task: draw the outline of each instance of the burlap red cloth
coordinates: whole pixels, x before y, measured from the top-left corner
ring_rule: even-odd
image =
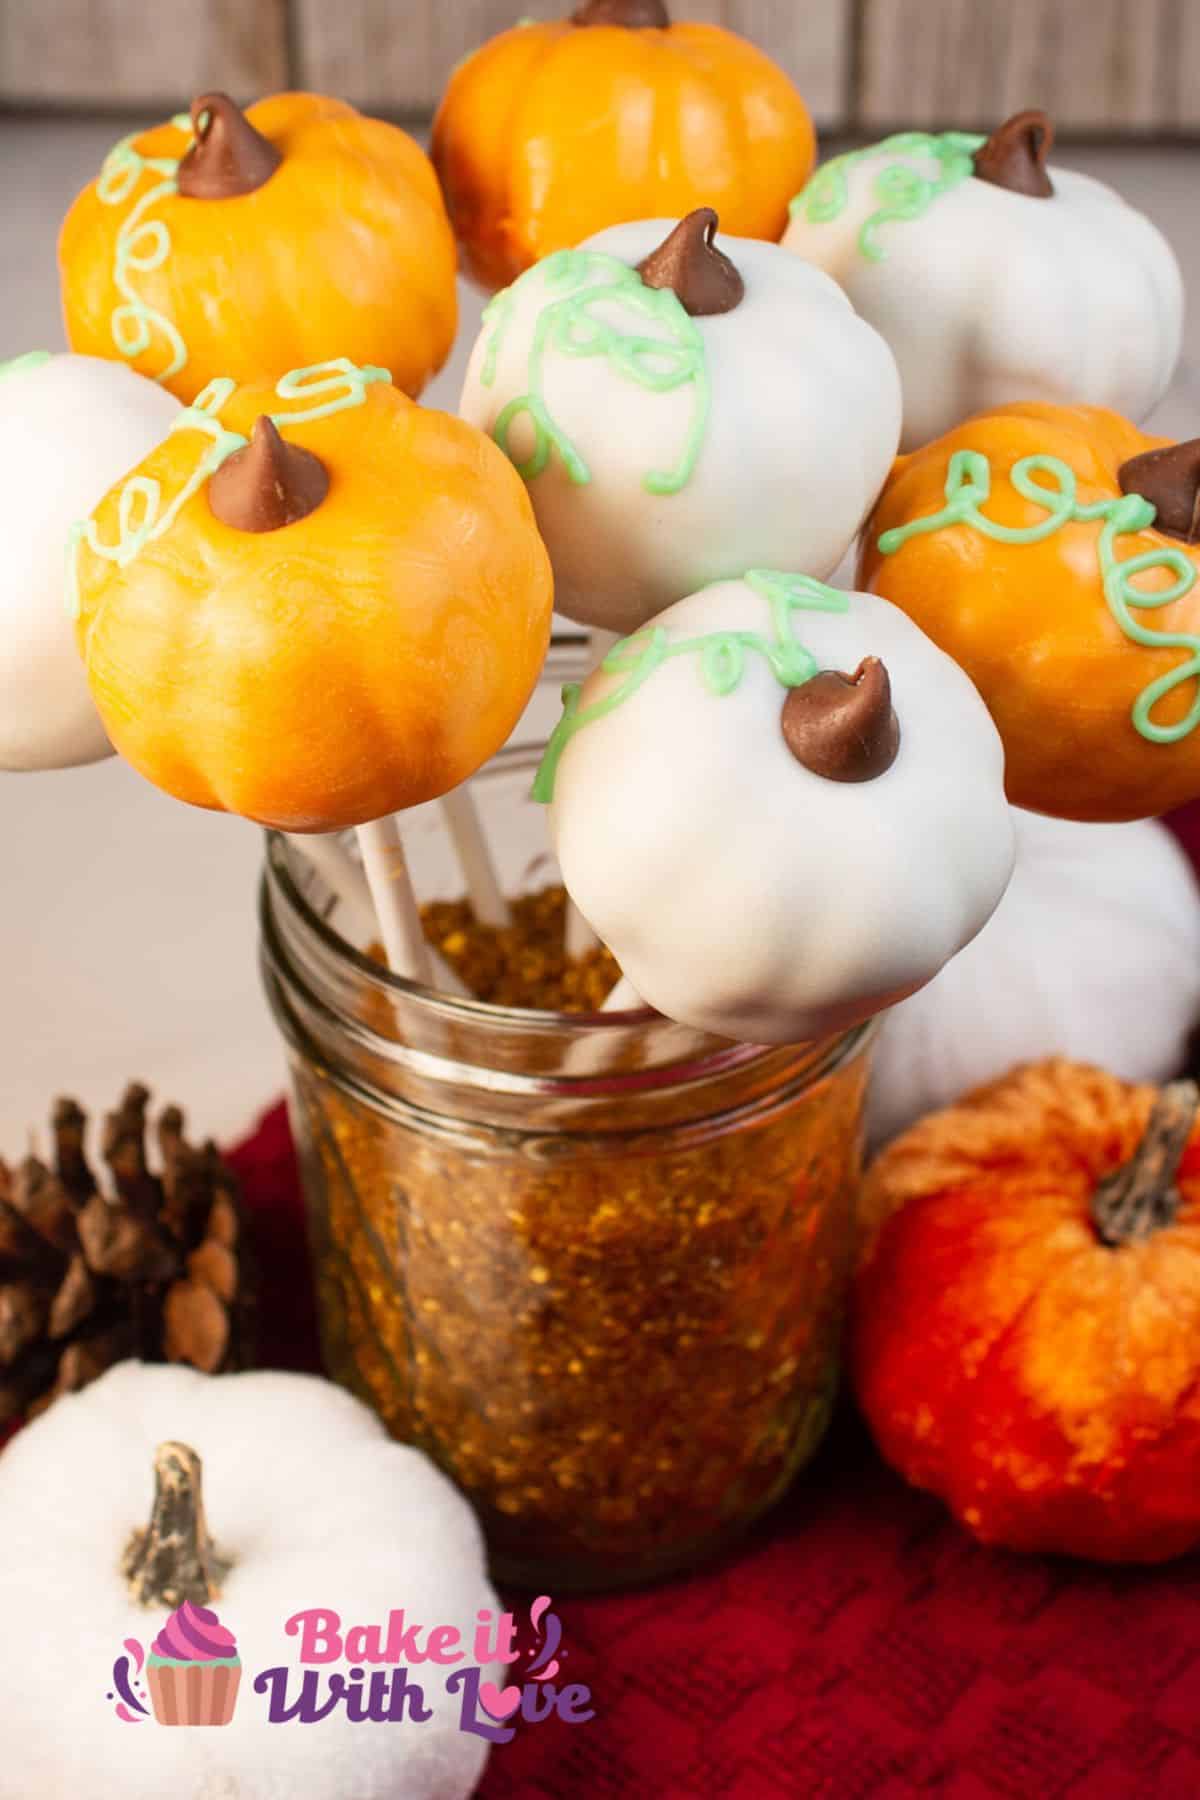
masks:
[[[768,1800],[824,1796],[839,1800],[932,1793],[959,1799],[1197,1800],[1200,1795],[1200,1556],[1156,1572],[1112,1571],[983,1551],[959,1530],[936,1503],[905,1488],[878,1460],[847,1405],[820,1456],[785,1502],[737,1555],[688,1579],[631,1594],[558,1602],[568,1656],[563,1678],[591,1685],[597,1717],[586,1725],[540,1724],[494,1750],[480,1794],[486,1800]],[[303,1244],[303,1223],[285,1115],[279,1107],[233,1158],[247,1188],[265,1273],[261,1346],[264,1362],[300,1368],[316,1367],[312,1303]],[[1200,807],[1179,820],[1179,834],[1195,860],[1200,853]]]

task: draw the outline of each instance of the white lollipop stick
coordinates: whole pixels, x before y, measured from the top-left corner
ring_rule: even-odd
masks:
[[[289,843],[309,862],[337,898],[341,919],[347,929],[341,935],[351,935],[364,944],[382,935],[382,927],[364,868],[349,855],[338,834],[287,834]],[[453,967],[436,948],[426,942],[426,950],[432,966],[433,977],[437,990],[461,998],[474,998],[472,992]]]
[[[473,912],[480,923],[500,929],[512,924],[511,912],[501,888],[495,864],[484,833],[477,808],[468,787],[464,784],[444,795],[440,803],[462,870]]]
[[[389,968],[394,974],[430,986],[432,973],[429,951],[424,935],[398,826],[394,818],[389,816],[357,827],[356,833],[367,883],[374,904]]]
[[[603,1003],[600,1010],[604,1012],[620,1012],[645,1009],[646,1004],[627,977],[622,976]]]
[[[571,959],[580,958],[600,945],[599,937],[568,895],[566,904],[564,946],[567,957]],[[594,627],[591,633],[592,667],[596,669],[620,639],[619,633]]]

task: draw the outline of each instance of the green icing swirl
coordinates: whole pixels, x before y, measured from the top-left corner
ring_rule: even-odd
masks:
[[[740,686],[749,653],[763,656],[781,687],[800,687],[818,672],[814,657],[793,634],[793,615],[798,611],[848,612],[849,596],[810,577],[755,568],[742,577],[746,584],[767,600],[771,616],[771,636],[748,630],[718,631],[672,643],[664,627],[652,624],[616,643],[599,665],[605,673],[622,674],[627,678],[597,702],[581,706],[581,683],[567,683],[562,692],[564,711],[549,740],[532,789],[533,800],[546,804],[552,800],[559,763],[571,739],[588,725],[604,717],[629,700],[666,661],[695,654],[701,679],[713,695],[725,696]]]
[[[169,432],[192,430],[206,435],[210,441],[182,489],[164,506],[161,485],[156,479],[135,474],[127,478],[120,488],[117,512],[118,537],[111,543],[102,542],[94,516],[72,525],[68,540],[67,611],[75,619],[80,611],[78,564],[80,547],[83,543],[97,556],[124,568],[149,544],[169,532],[183,508],[230,455],[247,444],[248,438],[221,425],[218,415],[237,388],[234,380],[218,377],[173,419]],[[313,399],[316,403],[300,410],[284,410],[268,415],[278,428],[314,420],[364,403],[368,384],[392,380],[388,370],[371,366],[359,367],[341,358],[289,372],[276,383],[275,394],[287,401]]]
[[[148,350],[156,331],[164,337],[171,353],[170,361],[152,378],[163,383],[183,369],[188,359],[187,347],[175,324],[140,297],[131,278],[160,268],[171,252],[171,239],[166,225],[159,219],[146,218],[150,210],[165,198],[178,192],[178,165],[192,142],[190,118],[185,114],[176,116],[169,122],[189,137],[178,158],[144,157],[134,147],[138,132],[121,140],[106,156],[96,186],[97,197],[103,205],[120,206],[130,199],[146,172],[162,177],[142,194],[118,228],[114,251],[113,282],[123,301],[111,314],[110,326],[114,345],[121,356],[132,361]]]
[[[858,234],[859,253],[869,261],[885,261],[887,253],[878,236],[881,226],[894,221],[910,221],[923,216],[938,198],[954,189],[974,173],[974,154],[987,142],[985,135],[951,131],[937,134],[912,131],[892,135],[876,144],[832,158],[815,172],[807,185],[790,203],[791,216],[801,215],[811,223],[825,224],[839,217],[849,203],[849,171],[862,162],[885,154],[900,158],[919,153],[933,159],[939,167],[935,176],[922,174],[905,161],[890,162],[877,172],[873,185],[878,207],[864,222]]]
[[[1082,506],[1077,499],[1077,473],[1064,461],[1051,455],[1030,455],[1014,463],[1009,478],[1016,492],[1045,511],[1044,519],[1025,527],[1006,526],[988,518],[979,510],[991,496],[992,472],[988,458],[980,452],[962,449],[951,456],[944,491],[947,505],[940,511],[883,532],[877,543],[882,554],[891,555],[914,537],[962,524],[997,542],[1020,545],[1042,542],[1069,522],[1103,522],[1098,544],[1098,563],[1105,600],[1116,625],[1133,644],[1152,649],[1179,648],[1190,653],[1176,668],[1151,682],[1139,694],[1130,712],[1133,725],[1143,738],[1154,744],[1174,744],[1190,734],[1200,722],[1200,637],[1189,633],[1157,631],[1135,619],[1132,609],[1149,612],[1171,604],[1189,593],[1197,581],[1197,568],[1183,551],[1167,545],[1122,560],[1118,558],[1116,539],[1123,534],[1137,533],[1154,523],[1156,508],[1136,492]],[[1197,681],[1196,696],[1187,714],[1174,725],[1156,724],[1150,715],[1159,701],[1187,681]],[[1177,577],[1169,587],[1151,594],[1134,586],[1134,577],[1158,568]],[[1057,486],[1050,488],[1033,479],[1038,473],[1049,477]]]
[[[547,297],[536,321],[527,367],[528,390],[502,408],[493,428],[493,437],[528,482],[540,475],[556,451],[572,483],[583,486],[592,479],[588,464],[551,413],[543,392],[547,356],[603,357],[620,377],[657,394],[691,386],[695,398],[680,458],[672,469],[647,471],[642,486],[654,495],[671,495],[683,488],[693,474],[707,427],[711,396],[704,336],[672,290],[647,287],[634,268],[612,256],[582,249],[554,252],[493,298],[484,312],[484,324],[491,327],[480,375],[483,387],[494,384],[499,354],[515,313],[518,295],[529,283],[540,283]],[[595,308],[615,305],[659,328],[659,334],[619,328],[596,316]],[[526,415],[534,429],[534,448],[525,462],[516,462],[508,444],[513,423]]]
[[[0,361],[0,380],[23,371],[30,370],[41,366],[50,360],[52,353],[45,350],[33,350],[4,361]]]

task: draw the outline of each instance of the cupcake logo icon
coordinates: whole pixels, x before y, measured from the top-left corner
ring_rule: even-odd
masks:
[[[168,1617],[146,1655],[137,1639],[126,1639],[113,1667],[113,1687],[108,1696],[122,1722],[139,1723],[152,1717],[162,1726],[221,1726],[231,1723],[239,1690],[242,1666],[234,1636],[211,1609],[186,1601]]]

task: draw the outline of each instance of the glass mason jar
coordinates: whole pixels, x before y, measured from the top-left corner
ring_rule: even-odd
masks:
[[[262,949],[265,984],[289,1052],[292,1115],[306,1199],[327,1370],[374,1407],[394,1435],[427,1451],[466,1493],[480,1515],[498,1579],[552,1591],[624,1585],[681,1569],[726,1543],[773,1503],[818,1444],[830,1414],[853,1236],[869,1026],[819,1044],[765,1049],[706,1036],[646,1011],[579,1016],[511,1009],[450,997],[394,977],[340,931],[335,899],[292,844],[270,836],[262,895]],[[471,784],[510,894],[557,878],[545,855],[543,811],[527,799],[540,746],[513,744]],[[435,807],[404,815],[408,856],[421,900],[462,892]]]

